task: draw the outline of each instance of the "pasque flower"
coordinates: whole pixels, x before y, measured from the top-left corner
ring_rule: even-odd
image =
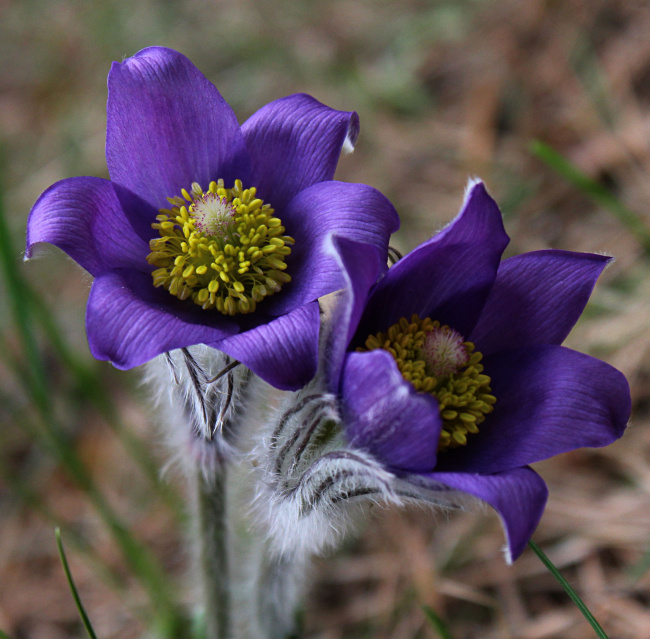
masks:
[[[332,181],[342,147],[353,145],[359,131],[357,114],[333,110],[302,93],[268,103],[240,127],[234,114],[217,90],[185,56],[168,49],[153,46],[113,66],[108,78],[106,154],[110,180],[81,176],[56,183],[34,205],[28,223],[26,256],[31,257],[34,245],[45,241],[60,247],[95,277],[87,306],[87,334],[92,355],[128,370],[164,352],[201,343],[216,347],[280,389],[300,388],[316,371],[319,319],[318,298],[343,286],[335,260],[324,251],[327,236],[333,231],[386,252],[388,239],[399,223],[391,203],[371,187]]]
[[[399,261],[371,289],[381,268],[382,255],[372,248],[335,237],[334,245],[351,278],[339,312],[340,327],[329,336],[329,391],[338,394],[343,423],[351,446],[369,452],[397,477],[415,487],[439,492],[442,498],[467,493],[493,506],[503,521],[511,560],[521,553],[539,521],[547,499],[547,485],[528,465],[578,447],[607,445],[622,435],[630,414],[629,387],[623,375],[608,364],[560,345],[581,314],[597,279],[610,257],[548,249],[500,260],[508,242],[499,210],[481,183],[471,183],[460,215],[446,228]]]

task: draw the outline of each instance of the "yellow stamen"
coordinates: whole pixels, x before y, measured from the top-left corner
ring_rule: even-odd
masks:
[[[244,189],[240,180],[236,180],[233,188],[226,188],[222,179],[210,182],[208,190],[204,192],[198,183],[193,183],[190,190],[182,189],[181,195],[168,198],[171,209],[161,209],[152,228],[157,230],[161,236],[151,240],[148,262],[157,267],[152,274],[154,286],[161,286],[180,299],[191,298],[194,303],[205,309],[215,309],[226,315],[252,313],[263,298],[278,292],[292,278],[286,272],[286,257],[290,254],[294,239],[284,235],[285,229],[269,204],[256,197],[256,188]]]

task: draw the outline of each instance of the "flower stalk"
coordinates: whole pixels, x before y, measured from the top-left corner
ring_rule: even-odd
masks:
[[[219,472],[207,478],[202,472],[197,472],[195,476],[196,508],[196,524],[199,549],[199,563],[202,588],[202,604],[204,615],[205,639],[226,639],[232,636],[229,553],[228,548],[228,516],[226,483],[228,474],[227,466],[223,465]]]
[[[193,530],[196,574],[200,585],[200,596],[206,639],[223,639],[234,636],[232,604],[231,535],[233,513],[238,507],[230,504],[229,484],[233,467],[228,461],[237,454],[237,443],[245,434],[252,375],[249,370],[219,351],[208,347],[193,347],[169,352],[151,362],[148,368],[148,382],[156,391],[166,439],[172,455],[172,462],[185,473],[193,507]]]
[[[257,445],[269,426],[269,407],[277,401],[277,397],[243,366],[217,350],[207,347],[194,347],[169,352],[149,364],[149,382],[157,391],[168,443],[175,463],[185,474],[193,505],[192,524],[195,571],[206,639],[282,639],[294,629],[296,607],[299,602],[308,553],[277,553],[266,526],[254,526],[250,517],[261,486],[251,478],[259,476],[256,467],[267,467],[269,462],[262,459]]]

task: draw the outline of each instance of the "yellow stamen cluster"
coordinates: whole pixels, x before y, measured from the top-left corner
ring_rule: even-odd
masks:
[[[429,318],[421,319],[414,314],[409,322],[406,318],[402,318],[387,330],[368,337],[363,348],[356,349],[363,352],[381,348],[392,354],[403,377],[413,385],[418,392],[428,393],[437,398],[443,423],[439,444],[440,451],[467,444],[467,435],[479,432],[478,427],[492,411],[497,399],[491,394],[490,377],[483,374],[482,355],[471,342],[460,342],[460,336],[447,326],[441,326],[439,321],[433,321]],[[427,336],[437,332],[447,337],[450,332],[459,336],[459,348],[464,349],[464,356],[460,364],[451,373],[435,376],[434,370],[449,370],[449,362],[428,361],[425,343]]]
[[[262,299],[279,291],[292,278],[284,271],[287,267],[285,260],[295,239],[284,235],[285,230],[280,219],[274,216],[274,209],[256,196],[256,188],[244,189],[240,180],[236,180],[233,188],[226,188],[222,179],[209,184],[208,191],[204,192],[199,184],[193,182],[190,193],[182,189],[182,196],[168,198],[171,209],[161,209],[152,227],[160,232],[160,237],[151,240],[148,262],[158,268],[152,272],[154,286],[163,287],[181,300],[190,299],[205,310],[214,308],[226,315],[251,313]]]

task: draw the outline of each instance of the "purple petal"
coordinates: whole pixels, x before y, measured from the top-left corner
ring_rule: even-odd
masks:
[[[329,392],[337,393],[346,349],[355,331],[364,308],[369,290],[386,267],[385,254],[376,247],[333,235],[331,239],[330,253],[336,258],[345,282],[334,303],[332,314],[324,328],[325,332],[321,356]]]
[[[529,468],[518,468],[506,472],[490,475],[479,475],[464,473],[434,473],[420,476],[452,489],[465,492],[490,504],[500,516],[506,535],[508,546],[508,562],[510,563],[519,557],[525,548],[540,520],[547,500],[548,490],[542,478]]]
[[[289,202],[282,218],[287,234],[295,238],[296,242],[287,261],[291,282],[283,287],[282,293],[270,298],[264,310],[273,315],[283,314],[303,304],[345,287],[345,279],[336,258],[328,252],[329,235],[333,233],[360,243],[365,243],[378,248],[383,254],[387,254],[389,236],[399,227],[399,219],[393,206],[380,192],[366,185],[335,182],[323,182],[304,190]]]
[[[561,251],[538,251],[509,258],[501,263],[496,280],[484,308],[479,321],[470,338],[484,355],[507,349],[536,344],[561,344],[579,318],[588,300],[598,277],[611,258],[599,255]]]
[[[211,180],[222,178],[229,186],[237,177],[248,184],[250,173],[248,153],[235,114],[216,89],[198,69],[182,54],[162,47],[150,47],[121,63],[114,63],[108,77],[107,133],[106,154],[111,180],[127,189],[156,209],[168,206],[166,198],[179,195],[182,188],[189,189],[194,180],[206,188]]]
[[[123,271],[110,271],[99,276],[94,281],[87,306],[86,327],[90,349],[94,357],[101,360],[109,360],[119,369],[129,369],[139,365],[166,351],[202,343],[207,344],[221,339],[239,330],[235,324],[215,314],[210,316],[196,305],[196,309],[189,309],[162,289],[154,289],[150,275]],[[209,326],[199,323],[211,319],[215,321],[216,326]]]
[[[410,318],[414,312],[422,318],[430,317],[450,326],[465,336],[469,335],[478,318],[495,279],[502,253],[508,242],[498,207],[481,184],[473,187],[459,216],[444,230],[400,260],[376,286],[367,305],[358,334],[363,341],[367,335],[385,330],[402,317]]]
[[[308,95],[296,94],[271,102],[258,111],[242,125],[242,131],[246,140],[251,158],[254,184],[258,189],[258,195],[267,201],[282,215],[282,210],[289,200],[302,190],[314,184],[333,179],[341,151],[346,139],[352,146],[356,141],[359,129],[359,121],[356,113],[339,111],[327,107]]]
[[[429,471],[435,467],[441,424],[437,401],[430,395],[416,392],[413,386],[402,377],[392,356],[384,350],[348,354],[342,376],[341,390],[343,417],[350,445],[367,450],[383,463],[392,468],[417,472]]]
[[[316,372],[318,353],[318,341],[320,320],[318,302],[313,302],[250,330],[229,337],[210,345],[238,360],[271,385],[282,390],[298,390],[314,377]]]
[[[540,345],[499,353],[484,359],[485,373],[492,377],[492,393],[497,399],[494,411],[479,428],[479,433],[470,437],[466,446],[447,452],[439,458],[439,470],[475,472],[488,474],[526,465],[581,447],[602,447],[621,437],[629,419],[631,404],[628,382],[618,370],[595,358],[556,345]]]
[[[149,247],[136,234],[126,218],[110,181],[93,177],[78,177],[58,182],[45,191],[34,205],[27,221],[27,246],[24,256],[31,258],[34,244],[45,242],[56,245],[91,274],[96,276],[110,268],[133,268],[145,271],[149,269],[147,262]]]

